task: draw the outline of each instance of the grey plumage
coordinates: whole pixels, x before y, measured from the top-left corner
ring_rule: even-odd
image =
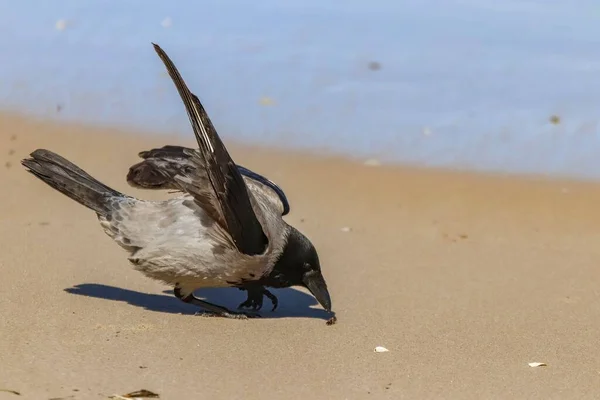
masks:
[[[192,159],[195,150],[180,146],[172,145],[166,145],[162,147],[143,151],[138,154],[143,160],[131,166],[127,174],[126,179],[130,186],[143,189],[180,191],[184,191],[175,176],[194,174],[196,167]],[[279,201],[281,205],[281,216],[286,215],[290,210],[289,203],[285,194],[279,186],[265,177],[238,164],[237,167],[245,182],[252,190],[262,192],[264,196],[269,196],[274,206]],[[253,284],[239,288],[248,292],[248,298],[239,305],[238,309],[249,308],[255,310],[261,310],[264,296],[272,301],[272,312],[278,307],[278,300],[276,296],[263,286]]]
[[[186,151],[193,170],[183,171],[173,178],[184,193],[179,197],[163,201],[146,201],[127,196],[103,184],[67,160],[49,150],[39,149],[21,162],[30,172],[55,189],[95,211],[106,234],[129,253],[129,259],[135,268],[147,276],[174,286],[174,294],[183,301],[199,305],[209,312],[228,317],[238,318],[256,315],[251,313],[237,313],[195,298],[192,291],[206,287],[285,287],[300,285],[307,287],[325,309],[331,310],[331,302],[316,250],[308,239],[282,219],[284,208],[279,196],[274,191],[258,181],[242,176],[227,151],[198,98],[190,92],[171,60],[157,44],[153,46],[166,67],[185,105],[199,148]]]

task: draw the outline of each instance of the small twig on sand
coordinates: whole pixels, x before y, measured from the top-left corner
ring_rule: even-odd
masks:
[[[0,392],[5,392],[13,394],[20,396],[21,394],[20,392],[13,390],[0,388]]]

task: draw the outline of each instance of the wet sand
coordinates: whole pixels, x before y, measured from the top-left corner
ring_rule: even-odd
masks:
[[[53,123],[0,113],[0,180],[3,184],[0,265],[3,280],[0,286],[0,389],[18,390],[22,397],[0,391],[0,398],[48,399],[52,398],[99,399],[144,388],[160,394],[162,399],[303,398],[321,399],[414,398],[464,399],[597,398],[600,394],[600,360],[597,346],[600,329],[600,184],[382,166],[372,167],[348,160],[229,145],[235,161],[268,176],[285,189],[293,209],[286,219],[307,234],[317,246],[339,321],[335,326],[325,326],[327,315],[305,291],[297,289],[278,290],[280,308],[272,313],[265,307],[262,318],[244,321],[194,316],[195,309],[176,300],[168,287],[146,278],[131,268],[124,252],[103,233],[94,214],[26,173],[19,161],[40,146],[56,151],[115,189],[147,199],[167,198],[169,194],[135,190],[124,181],[128,167],[138,161],[137,152],[166,144],[194,145],[193,138],[148,136],[133,132]],[[234,308],[246,295],[236,289],[198,291],[206,299]],[[528,362],[547,362],[547,367],[530,368]],[[388,353],[374,353],[375,346],[386,346]]]

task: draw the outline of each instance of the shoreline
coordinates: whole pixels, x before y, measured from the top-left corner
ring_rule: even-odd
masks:
[[[581,184],[600,184],[600,178],[574,176],[566,174],[533,173],[525,172],[509,172],[494,170],[454,166],[450,167],[422,165],[399,162],[384,162],[375,157],[360,157],[325,149],[307,149],[285,148],[276,146],[258,145],[234,138],[230,139],[225,131],[222,135],[227,146],[233,151],[255,151],[266,155],[284,158],[288,155],[314,160],[319,160],[359,165],[372,168],[430,174],[467,175],[489,179],[505,179],[562,184],[576,183]],[[189,137],[179,132],[153,131],[146,131],[132,127],[113,125],[96,125],[83,122],[67,121],[60,121],[52,118],[11,111],[0,111],[0,124],[30,127],[36,125],[41,125],[64,131],[68,134],[84,131],[89,131],[93,134],[109,135],[113,139],[123,139],[123,134],[127,141],[147,142],[149,146],[161,146],[167,144],[174,144],[192,147],[196,145],[190,130]]]

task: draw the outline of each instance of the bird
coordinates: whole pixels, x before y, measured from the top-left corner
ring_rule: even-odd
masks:
[[[127,183],[134,188],[156,190],[169,190],[173,192],[185,192],[175,177],[184,173],[193,173],[195,166],[190,157],[194,149],[173,145],[165,145],[165,146],[139,152],[138,156],[143,160],[130,167],[126,176]],[[245,180],[250,179],[265,186],[264,190],[273,190],[278,197],[283,209],[281,215],[285,217],[290,211],[290,206],[284,191],[276,184],[262,175],[242,166],[237,163],[237,168]],[[260,310],[263,305],[263,297],[270,298],[272,305],[271,311],[275,311],[278,305],[278,299],[274,294],[263,286],[258,287],[253,285],[247,288],[243,287],[238,288],[248,292],[247,299],[239,305],[238,309],[250,308],[254,310]]]
[[[169,56],[157,43],[151,43],[174,83],[185,108],[199,148],[186,151],[194,168],[190,171],[181,171],[175,178],[184,193],[168,200],[154,201],[142,200],[120,192],[104,184],[67,159],[47,149],[37,149],[21,162],[26,170],[54,189],[95,212],[100,225],[109,237],[128,253],[128,260],[134,269],[148,277],[172,285],[174,296],[184,302],[195,305],[203,310],[203,314],[236,319],[245,319],[261,316],[253,311],[234,311],[198,298],[193,294],[196,289],[215,287],[260,287],[283,288],[298,286],[306,288],[326,311],[332,313],[332,303],[317,251],[310,239],[282,218],[283,206],[277,195],[252,179],[245,180],[230,155],[198,97],[192,93]]]

